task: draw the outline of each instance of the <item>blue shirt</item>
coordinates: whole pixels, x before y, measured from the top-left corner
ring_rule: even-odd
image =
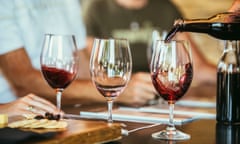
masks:
[[[84,25],[81,16],[81,10],[79,0],[1,0],[0,3],[0,55],[4,54],[17,49],[23,47],[25,48],[31,60],[34,68],[40,69],[40,53],[42,46],[44,35],[45,33],[62,34],[72,34],[76,36],[77,44],[79,49],[86,47],[86,34]],[[16,97],[5,79],[0,72],[0,103],[4,102],[8,102],[16,99]]]

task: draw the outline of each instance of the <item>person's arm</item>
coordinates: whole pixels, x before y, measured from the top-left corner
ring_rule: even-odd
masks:
[[[2,70],[3,73],[10,83],[16,92],[18,96],[23,96],[29,93],[34,93],[40,96],[48,99],[54,102],[55,102],[56,96],[55,97],[55,92],[47,83],[44,79],[40,71],[35,69],[34,69],[26,52],[24,48],[21,48],[14,51],[4,54],[5,55],[0,55],[0,66]],[[82,103],[83,102],[100,101],[104,101],[104,98],[97,91],[90,80],[75,80],[64,90],[63,95],[63,99],[62,103],[75,103],[79,102],[75,100],[78,100]]]
[[[232,5],[229,9],[228,11],[231,12],[238,12],[236,11],[240,12],[240,0],[235,0]]]

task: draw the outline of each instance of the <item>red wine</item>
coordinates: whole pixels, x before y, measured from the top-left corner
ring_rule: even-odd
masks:
[[[173,82],[166,80],[168,76],[168,71],[159,71],[153,74],[152,77],[153,85],[160,95],[162,97],[170,103],[174,103],[185,94],[188,89],[189,88],[192,81],[193,75],[193,69],[191,64],[190,63],[185,65],[185,73],[183,73],[177,82]]]
[[[42,72],[46,80],[52,88],[60,88],[64,89],[65,88],[72,82],[75,77],[76,73],[73,72],[73,73],[67,71],[62,69],[58,69],[53,67],[42,66],[41,69],[42,67]]]
[[[218,122],[229,123],[233,123],[240,122],[240,73],[230,73],[218,72],[217,75],[217,120]]]

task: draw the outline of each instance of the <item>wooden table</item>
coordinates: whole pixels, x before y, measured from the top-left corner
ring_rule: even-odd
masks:
[[[232,141],[235,143],[235,141],[239,142],[238,138],[240,139],[235,133],[238,132],[238,136],[240,134],[240,130],[238,126],[234,127],[221,126],[217,125],[216,120],[198,120],[181,126],[177,126],[177,128],[191,135],[191,139],[186,141],[175,142],[171,142],[156,140],[151,137],[151,134],[165,128],[165,126],[163,125],[158,126],[147,129],[141,130],[131,133],[127,136],[123,136],[120,140],[110,143],[112,144],[163,144],[167,143],[172,144],[176,143],[187,144],[227,144]],[[183,99],[193,99],[215,101],[216,89],[215,85],[204,85],[200,87],[193,87],[188,91],[186,95]],[[73,108],[71,106],[64,109],[67,113],[79,114],[79,110],[87,110],[92,109],[92,105],[88,105],[86,106],[82,106]],[[124,122],[128,126],[125,128],[129,130],[148,125],[146,124],[126,122]],[[107,107],[106,105],[96,104],[94,107],[100,111]]]
[[[161,125],[146,129],[137,131],[129,134],[128,136],[124,136],[120,139],[109,143],[110,144],[173,144],[177,143],[184,144],[235,144],[240,143],[240,126],[229,126],[217,124],[215,120],[197,120],[190,123],[176,127],[179,129],[191,135],[191,140],[173,142],[175,141],[164,141],[156,140],[151,137],[151,134],[165,128],[165,126]],[[187,94],[183,99],[195,99],[204,100],[208,99],[212,101],[215,100],[216,91],[215,86],[209,85],[204,85],[206,86],[191,88]],[[106,104],[91,104],[87,105],[81,105],[77,107],[71,106],[66,106],[62,108],[66,113],[75,114],[79,114],[79,110],[86,110],[95,109],[101,110],[106,109]],[[125,128],[129,130],[148,125],[150,124],[136,123],[128,122],[124,122],[127,127]],[[39,142],[39,140],[31,140],[31,142]],[[106,121],[100,121],[101,123]],[[67,136],[62,136],[65,137]]]

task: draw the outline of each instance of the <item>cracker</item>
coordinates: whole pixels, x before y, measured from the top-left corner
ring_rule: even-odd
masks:
[[[22,120],[13,122],[7,125],[10,127],[13,128],[25,127],[24,126],[32,123],[36,120],[32,119],[25,119],[27,120]]]
[[[66,128],[67,126],[67,122],[63,120],[58,121],[54,120],[43,119],[39,120],[35,119],[23,119],[25,120],[16,121],[12,123],[11,122],[8,126],[12,128],[29,128],[33,129],[38,128],[55,129],[59,129]]]

